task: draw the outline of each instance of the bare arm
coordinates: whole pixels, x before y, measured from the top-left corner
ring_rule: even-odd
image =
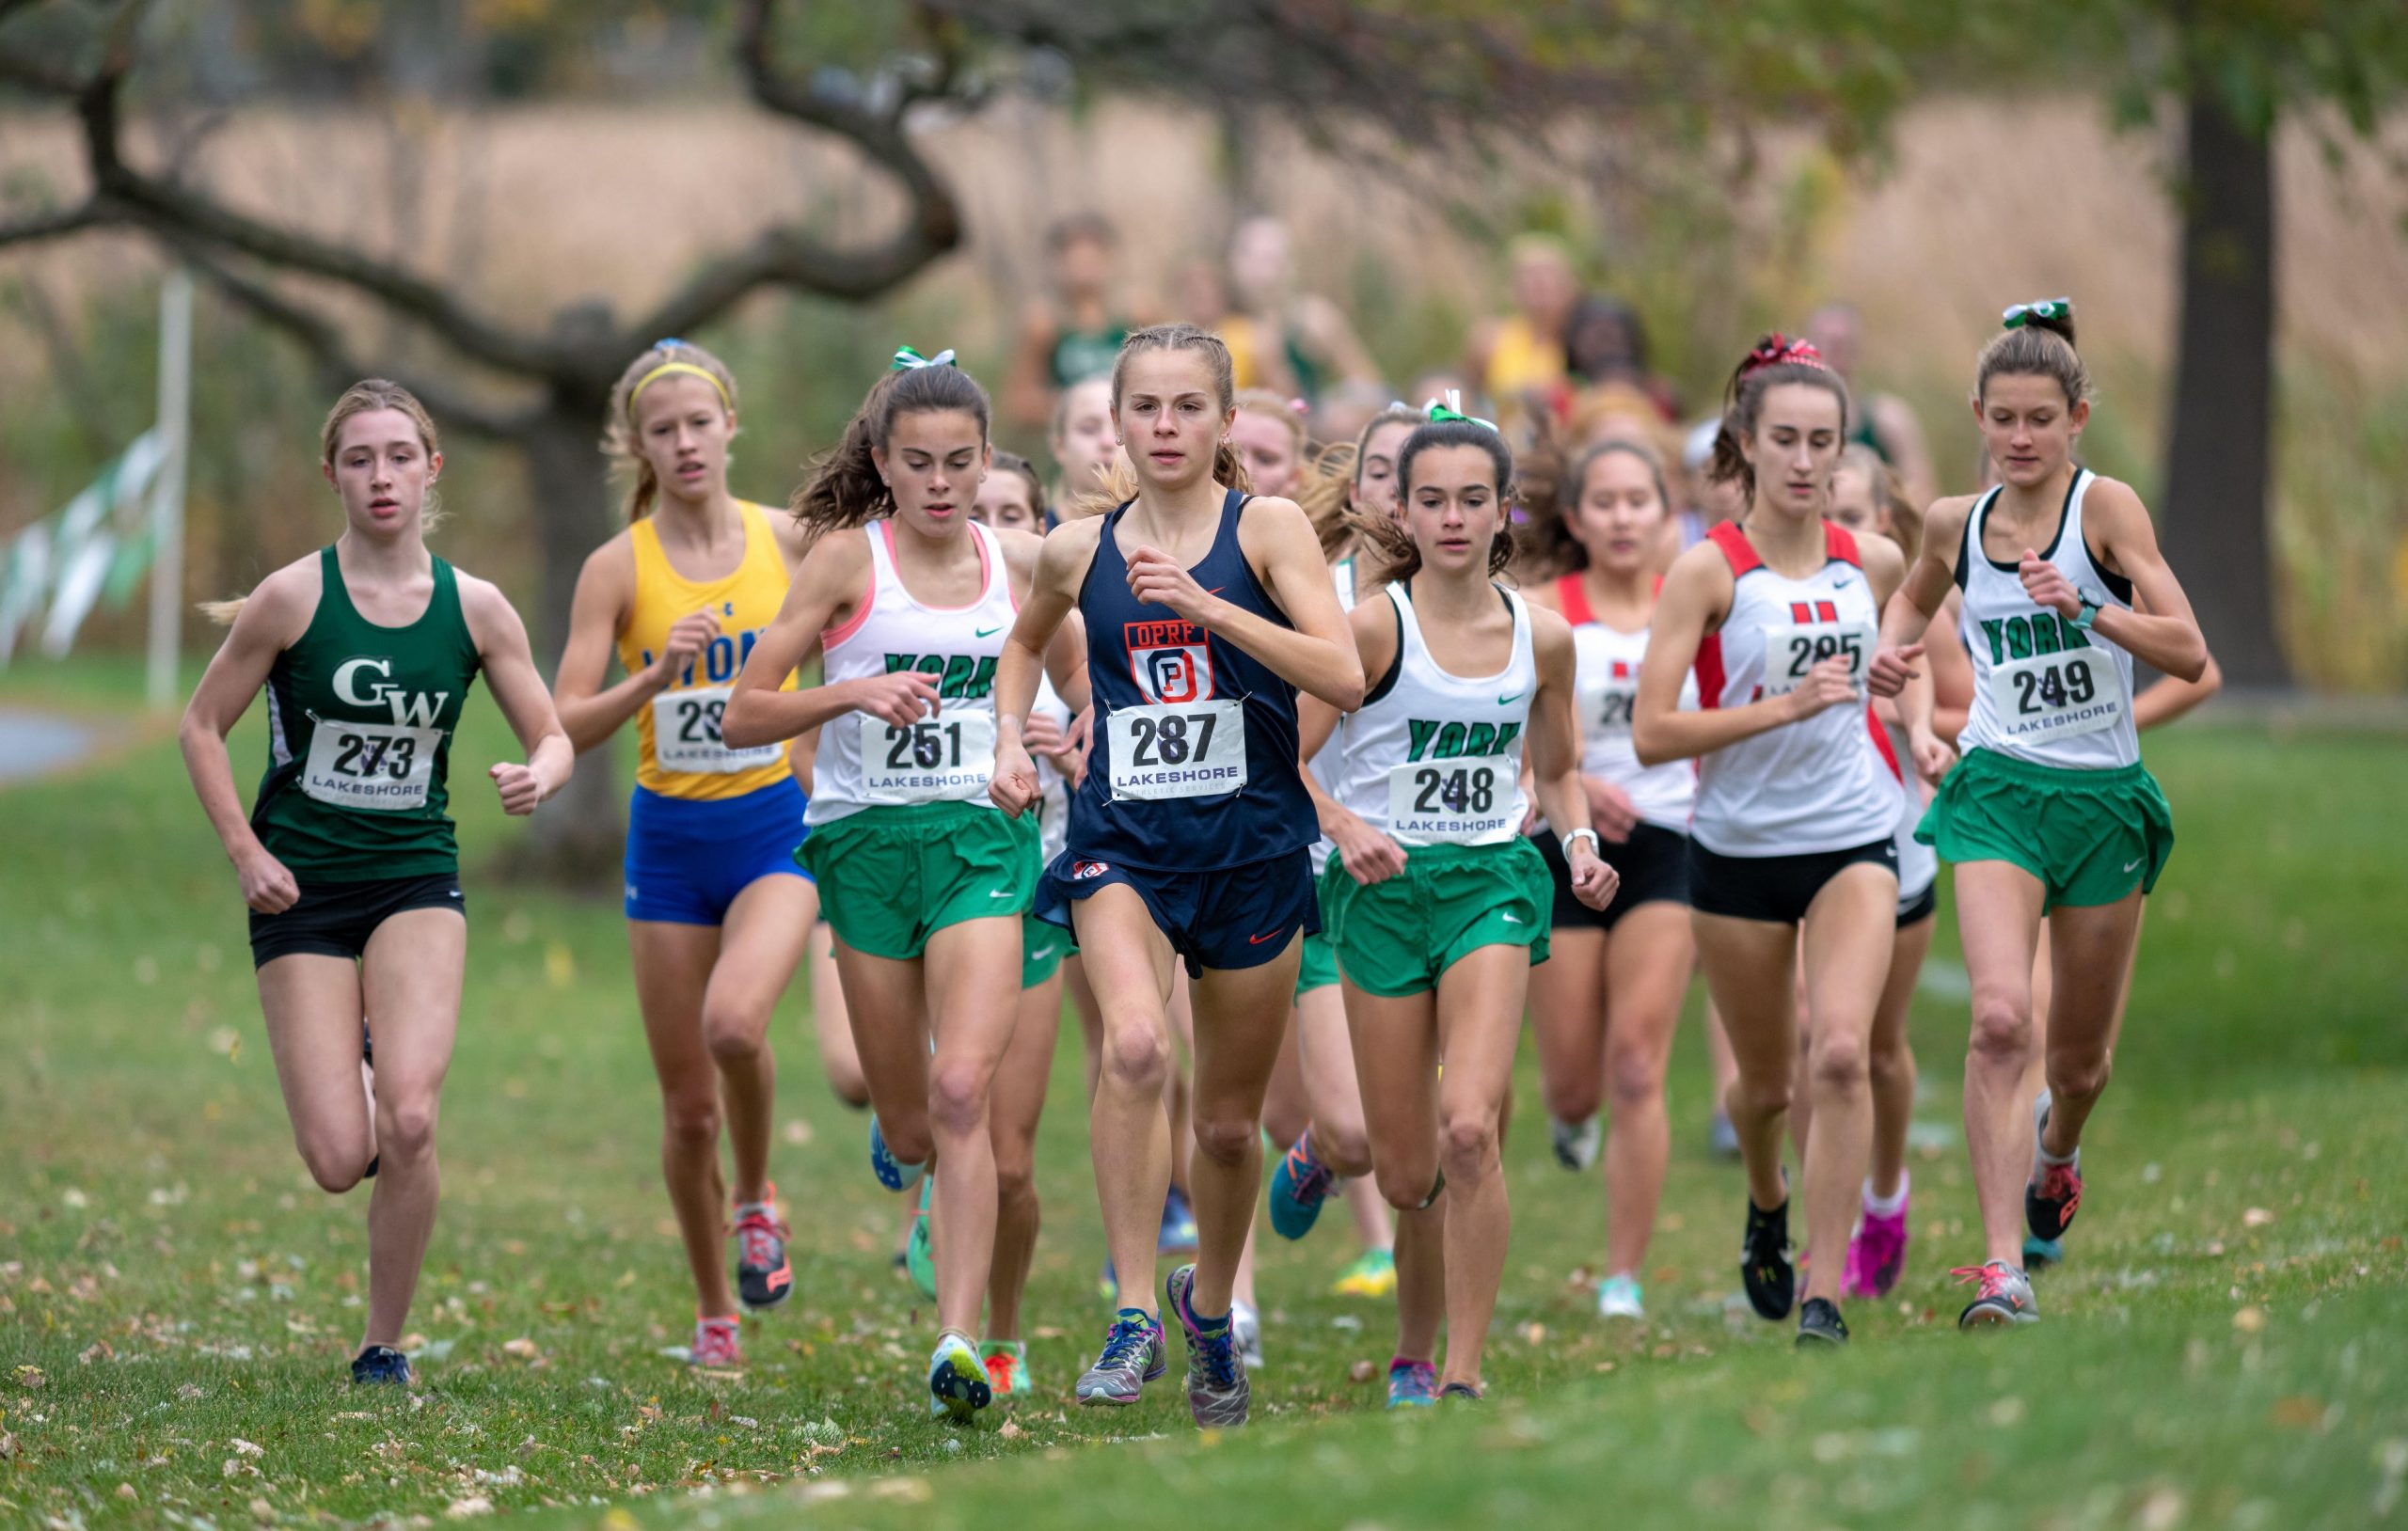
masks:
[[[2176,721],[2219,692],[2223,678],[2220,667],[2210,653],[2200,677],[2189,682],[2167,674],[2140,693],[2133,702],[2133,716],[2136,729],[2145,731]]]
[[[1075,610],[1078,592],[1091,563],[1103,520],[1099,517],[1065,523],[1046,536],[1027,597],[1001,652],[993,689],[998,721],[995,771],[989,797],[1007,813],[1016,817],[1038,800],[1039,790],[1033,764],[1021,737],[1038,689],[1038,678],[1059,630]],[[1072,699],[1056,684],[1067,703]]]
[[[1335,705],[1307,693],[1298,697],[1299,773],[1314,807],[1320,829],[1334,844],[1339,864],[1362,886],[1382,881],[1404,870],[1405,852],[1391,837],[1374,829],[1327,793],[1308,766],[1310,761],[1327,744],[1344,718]],[[1376,598],[1358,605],[1345,619],[1366,670],[1384,674],[1397,655],[1395,606],[1386,598]]]
[[[277,656],[306,632],[317,601],[319,582],[315,558],[273,573],[245,602],[224,643],[209,664],[182,719],[178,739],[194,789],[239,878],[246,904],[261,913],[279,913],[298,900],[297,880],[261,844],[250,825],[233,779],[226,738],[266,682]]]
[[[671,684],[688,661],[700,653],[719,631],[717,620],[703,612],[689,613],[673,625],[666,647],[650,665],[604,688],[617,637],[632,611],[635,579],[632,551],[620,537],[590,555],[580,573],[573,598],[570,628],[554,679],[554,702],[561,724],[578,753],[601,745]]]
[[[1954,584],[1954,551],[1961,545],[1966,517],[1975,500],[1971,496],[1936,503],[1926,517],[1921,548],[1893,592],[1885,596],[1876,652],[1867,672],[1867,689],[1876,697],[1895,697],[1924,654],[1923,640],[1933,616],[1940,610]]]
[[[507,813],[523,816],[561,789],[571,777],[576,752],[555,711],[553,701],[533,663],[530,642],[521,619],[498,588],[485,580],[460,576],[464,612],[493,697],[527,753],[526,764],[498,763],[488,768]]]
[[[1139,599],[1160,604],[1234,643],[1299,689],[1348,712],[1360,705],[1365,688],[1363,666],[1310,523],[1301,509],[1285,499],[1260,498],[1247,503],[1239,526],[1240,548],[1292,626],[1286,626],[1202,590],[1186,569],[1160,550],[1141,547],[1129,560],[1130,588]]]
[[[1580,752],[1574,701],[1576,663],[1570,626],[1555,613],[1533,611],[1530,619],[1539,682],[1532,702],[1528,755],[1534,792],[1550,826],[1560,835],[1575,896],[1592,909],[1602,909],[1614,894],[1619,878],[1600,859],[1579,771]]]
[[[1897,472],[1902,486],[1912,503],[1929,505],[1939,491],[1928,448],[1918,416],[1905,401],[1893,395],[1875,395],[1871,404],[1871,421],[1883,451]]]
[[[1692,665],[1710,625],[1718,625],[1728,614],[1735,583],[1721,552],[1706,542],[1680,556],[1668,576],[1651,623],[1651,635],[1633,707],[1633,742],[1640,763],[1650,766],[1703,755],[1814,715],[1855,695],[1844,655],[1816,663],[1795,691],[1730,707],[1706,706],[1695,711],[1678,710],[1683,675]]]
[[[1057,339],[1058,329],[1049,307],[1041,300],[1033,301],[1024,314],[1002,388],[1006,415],[1014,423],[1032,432],[1048,427],[1054,403],[1050,371],[1050,355]]]
[[[2132,610],[2111,607],[2097,611],[2093,628],[2131,654],[2174,678],[2195,684],[2204,678],[2210,656],[2186,594],[2160,549],[2148,513],[2135,493],[2117,481],[2102,479],[2094,483],[2084,501],[2085,535],[2095,530],[2107,567],[2131,580],[2136,598]],[[2023,567],[2025,587],[2036,603],[2052,608],[2069,621],[2080,614],[2080,596],[2050,564],[2036,570],[2036,559],[2028,553]]]
[[[784,684],[819,642],[825,628],[848,614],[869,590],[870,567],[866,538],[856,529],[824,536],[806,557],[777,614],[743,663],[721,719],[721,739],[732,749],[745,749],[783,742],[855,710],[901,727],[909,726],[937,708],[938,679],[913,670],[786,690]]]

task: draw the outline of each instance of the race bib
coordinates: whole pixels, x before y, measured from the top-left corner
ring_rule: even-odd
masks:
[[[1247,779],[1244,718],[1242,701],[1228,699],[1178,703],[1141,704],[1111,712],[1105,721],[1114,798],[1161,799],[1226,796],[1243,790]]]
[[[1504,843],[1519,833],[1518,760],[1506,756],[1445,759],[1403,764],[1390,769],[1388,832],[1401,843],[1423,844],[1478,844]]]
[[[317,720],[300,784],[306,796],[337,808],[396,811],[422,808],[426,802],[436,753],[445,736],[442,730],[336,720]]]
[[[1602,734],[1625,735],[1632,732],[1633,708],[1636,693],[1635,687],[1622,687],[1608,686],[1595,693],[1590,716],[1595,728]]]
[[[1815,664],[1837,656],[1847,660],[1849,682],[1861,692],[1867,665],[1876,645],[1877,631],[1869,623],[1820,622],[1767,627],[1765,631],[1766,652],[1761,689],[1766,695],[1782,695],[1797,689]]]
[[[1994,667],[1989,677],[1990,700],[2003,734],[2022,743],[2038,743],[2082,735],[2116,726],[2129,716],[2130,701],[2120,671],[2109,657],[2096,651],[2074,650],[2020,658]]]
[[[964,708],[939,713],[903,728],[865,715],[861,717],[861,759],[865,800],[879,804],[983,800],[994,772],[996,723],[991,708]]]
[[[734,774],[777,764],[786,747],[778,743],[734,750],[722,742],[720,724],[733,687],[720,687],[664,691],[652,700],[654,753],[657,764],[665,772],[691,774]]]

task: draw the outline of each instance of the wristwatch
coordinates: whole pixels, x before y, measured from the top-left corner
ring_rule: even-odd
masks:
[[[1576,829],[1562,836],[1562,843],[1567,852],[1573,842],[1585,838],[1592,854],[1602,860],[1601,844],[1596,831],[1592,828]]]
[[[2101,608],[2101,604],[2083,594],[2080,598],[2080,611],[2071,623],[2075,628],[2084,631],[2091,630],[2096,616]]]

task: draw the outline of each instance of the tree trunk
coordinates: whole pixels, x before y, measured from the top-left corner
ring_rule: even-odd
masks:
[[[2209,85],[2201,84],[2188,102],[2188,178],[2183,199],[2182,303],[2163,515],[2172,559],[2192,598],[2209,645],[2231,686],[2287,687],[2290,672],[2275,637],[2272,594],[2274,574],[2268,533],[2273,327],[2273,178],[2270,140],[2234,120]]]
[[[541,586],[530,626],[538,669],[550,674],[564,645],[576,583],[586,557],[610,533],[606,465],[596,446],[598,425],[607,412],[607,397],[585,398],[582,390],[556,390],[522,444],[541,560]],[[614,894],[620,886],[623,815],[611,750],[606,747],[579,755],[570,785],[535,813],[530,831],[505,863],[507,873],[599,895]]]

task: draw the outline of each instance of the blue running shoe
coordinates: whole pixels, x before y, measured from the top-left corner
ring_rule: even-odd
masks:
[[[869,1129],[869,1152],[871,1167],[879,1184],[889,1191],[900,1192],[909,1190],[922,1178],[926,1168],[925,1163],[907,1164],[896,1160],[888,1149],[878,1118],[872,1114]]]
[[[354,1384],[386,1384],[407,1387],[413,1380],[411,1367],[406,1356],[399,1349],[386,1346],[370,1346],[352,1362],[351,1374]]]
[[[991,1381],[974,1346],[958,1332],[948,1330],[942,1334],[931,1357],[928,1377],[930,1394],[929,1417],[947,1418],[956,1423],[967,1422],[992,1401]]]
[[[2061,1264],[2064,1258],[2062,1239],[2042,1239],[2026,1230],[2022,1239],[2022,1251],[2026,1271]]]
[[[1292,1240],[1302,1239],[1311,1230],[1337,1178],[1330,1167],[1312,1154],[1309,1128],[1281,1159],[1272,1176],[1270,1192],[1270,1219],[1278,1236]]]
[[[1434,1364],[1426,1360],[1411,1360],[1399,1356],[1391,1360],[1387,1376],[1387,1409],[1434,1407],[1436,1400],[1437,1377]]]
[[[905,1269],[915,1287],[927,1299],[932,1301],[937,1297],[937,1278],[934,1264],[929,1214],[932,1181],[923,1179],[918,1207],[904,1255]]]
[[[1168,1368],[1163,1325],[1143,1310],[1124,1308],[1117,1312],[1099,1358],[1079,1379],[1075,1386],[1076,1401],[1083,1406],[1129,1406],[1139,1402],[1144,1382],[1160,1379]]]
[[[1188,1264],[1172,1272],[1166,1283],[1167,1302],[1181,1325],[1188,1353],[1187,1389],[1193,1420],[1201,1428],[1243,1427],[1248,1420],[1250,1387],[1231,1315],[1208,1322],[1196,1316],[1191,1304],[1196,1267]]]
[[[1164,1255],[1196,1250],[1198,1246],[1198,1232],[1192,1209],[1186,1196],[1174,1185],[1166,1193],[1158,1239],[1158,1253]]]

